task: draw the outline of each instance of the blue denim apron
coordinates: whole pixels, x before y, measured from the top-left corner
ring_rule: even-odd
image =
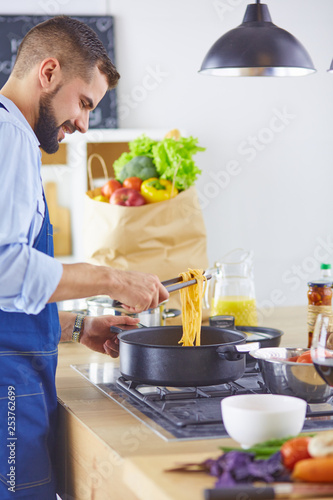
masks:
[[[38,315],[30,315],[23,313],[12,313],[0,311],[0,499],[56,500],[56,491],[54,473],[54,455],[57,401],[55,383],[55,375],[57,363],[57,348],[61,334],[57,306],[49,303]],[[45,215],[42,227],[33,248],[53,257],[53,232],[49,217],[46,201]]]

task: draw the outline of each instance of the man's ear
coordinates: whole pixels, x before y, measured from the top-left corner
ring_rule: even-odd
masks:
[[[44,59],[41,63],[39,67],[39,80],[41,88],[45,91],[53,91],[57,87],[60,82],[61,78],[61,70],[59,61],[55,58],[51,58]]]

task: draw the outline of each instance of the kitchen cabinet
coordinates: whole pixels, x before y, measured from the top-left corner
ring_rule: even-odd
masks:
[[[113,177],[113,162],[125,151],[129,151],[128,142],[134,139],[143,133],[152,138],[158,140],[162,138],[169,130],[152,129],[93,129],[84,134],[75,133],[69,136],[60,144],[59,151],[54,155],[42,154],[42,176],[47,181],[57,182],[57,189],[60,196],[60,204],[69,208],[71,217],[72,261],[84,261],[83,237],[84,223],[84,195],[89,187],[87,167],[89,156],[96,153],[102,156],[105,161],[109,177]],[[96,188],[104,182],[103,172],[98,160],[95,157],[92,161],[92,172]]]
[[[70,215],[69,209],[59,205],[58,200],[57,184],[54,182],[44,182],[44,189],[45,195],[48,205],[49,214],[53,227],[53,237],[54,253],[55,257],[71,255],[71,238]]]
[[[59,345],[59,361],[57,377],[57,388],[59,400],[60,431],[58,440],[60,473],[62,492],[68,494],[65,498],[106,500],[112,498],[116,500],[203,500],[203,489],[213,487],[214,478],[202,473],[174,473],[164,471],[186,462],[197,462],[219,455],[219,445],[231,446],[235,444],[230,438],[189,440],[181,441],[165,441],[115,401],[108,398],[85,379],[71,368],[71,364],[101,363],[110,361],[117,366],[119,360],[112,360],[104,355],[93,352],[81,345],[70,343]],[[285,332],[281,342],[282,346],[300,347],[306,345],[306,307],[285,307],[275,309],[271,315],[265,319],[264,326],[281,329]]]

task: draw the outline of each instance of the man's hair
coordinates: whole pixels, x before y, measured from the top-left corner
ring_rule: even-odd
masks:
[[[106,77],[109,89],[113,89],[116,85],[120,76],[110,59],[102,43],[95,32],[85,24],[75,19],[65,16],[58,16],[38,24],[27,33],[20,44],[12,74],[17,78],[21,79],[37,64],[48,57],[55,57],[59,62],[62,70],[66,76],[72,77],[77,76],[81,78],[86,82],[90,82],[93,75],[93,71],[96,66]]]

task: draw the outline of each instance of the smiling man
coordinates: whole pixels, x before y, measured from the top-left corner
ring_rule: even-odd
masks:
[[[136,319],[120,316],[85,317],[69,313],[58,313],[55,302],[102,294],[119,300],[129,312],[138,312],[156,306],[168,297],[168,293],[155,275],[121,271],[102,266],[93,266],[86,263],[63,265],[53,257],[52,227],[50,223],[41,180],[40,147],[50,154],[56,152],[66,133],[87,132],[90,111],[95,108],[108,89],[116,87],[119,76],[97,35],[84,24],[76,20],[61,16],[47,21],[33,28],[22,41],[12,73],[0,93],[0,382],[0,415],[2,419],[0,441],[0,499],[56,500],[56,485],[54,473],[54,452],[57,404],[55,382],[58,342],[66,340],[79,341],[94,350],[116,357],[118,353],[117,339],[110,331],[110,325],[135,325]]]
[[[90,28],[76,20],[69,18],[59,17],[42,23],[34,28],[27,34],[19,48],[16,61],[10,79],[2,89],[1,93],[13,101],[23,114],[33,129],[40,143],[40,147],[50,154],[57,152],[59,141],[64,138],[65,133],[71,133],[77,130],[83,133],[88,130],[89,112],[95,107],[105,94],[107,90],[115,87],[119,79],[119,75],[109,58],[101,42]]]
[[[42,94],[40,100],[38,118],[34,128],[37,137],[40,143],[40,147],[50,154],[54,153],[58,150],[60,141],[64,139],[66,133],[72,134],[76,130],[84,134],[88,129],[89,117],[89,112],[94,109],[109,88],[105,77],[96,66],[92,73],[90,83],[84,81],[79,77],[75,77],[68,83],[64,85],[60,83],[54,90],[49,93]],[[59,62],[53,58],[50,58],[45,60],[41,69],[43,73],[45,90],[49,88],[54,88],[59,70]],[[53,81],[51,86],[49,78],[52,74]]]

